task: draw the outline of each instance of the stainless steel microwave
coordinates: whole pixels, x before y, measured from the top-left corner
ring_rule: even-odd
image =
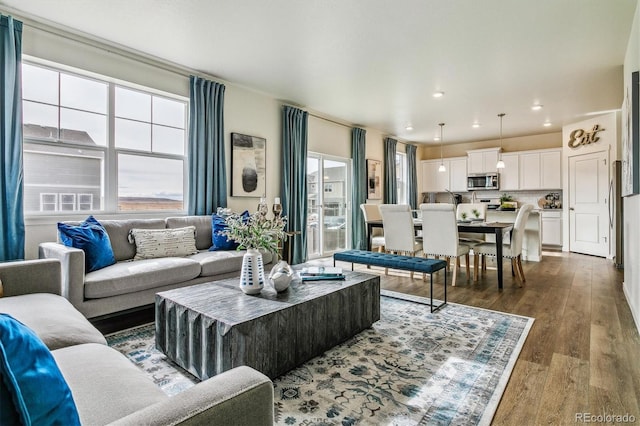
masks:
[[[472,190],[499,190],[499,175],[496,173],[482,173],[480,174],[469,174],[467,178],[467,189],[471,191]]]

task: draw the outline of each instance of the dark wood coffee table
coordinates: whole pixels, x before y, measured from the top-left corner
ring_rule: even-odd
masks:
[[[317,281],[294,284],[285,292],[277,294],[271,287],[265,287],[259,295],[246,295],[238,288],[238,278],[229,279],[161,292],[156,295],[156,346],[181,367],[203,380],[240,365],[250,366],[270,377],[275,378],[344,341],[370,326],[380,318],[380,276],[346,270],[346,281]]]

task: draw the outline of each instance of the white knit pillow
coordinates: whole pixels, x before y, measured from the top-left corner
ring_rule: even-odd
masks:
[[[130,237],[136,245],[136,252],[134,260],[168,257],[174,257],[185,256],[197,253],[195,238],[195,225],[182,228],[160,229],[144,229],[134,228],[130,230]]]

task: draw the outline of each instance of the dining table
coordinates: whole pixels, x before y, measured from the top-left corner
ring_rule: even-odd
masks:
[[[503,289],[503,267],[502,269],[503,259],[502,255],[503,247],[503,235],[513,230],[513,223],[499,222],[469,221],[458,221],[458,232],[467,233],[492,234],[495,235],[496,252],[497,262],[498,289]],[[372,220],[367,222],[367,250],[371,252],[371,240],[370,236],[374,228],[383,228],[383,220]],[[419,219],[414,219],[414,227],[417,231],[422,229],[422,221]]]

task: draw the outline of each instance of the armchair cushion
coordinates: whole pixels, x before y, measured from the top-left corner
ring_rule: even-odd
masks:
[[[80,421],[75,403],[70,390],[51,353],[33,331],[8,314],[0,314],[0,371],[2,378],[2,387],[0,391],[0,424],[52,424],[79,425]]]
[[[86,220],[77,225],[73,225],[61,222],[57,224],[61,242],[66,246],[81,249],[85,252],[85,267],[88,273],[105,267],[114,264],[116,261],[109,237],[105,229],[93,216],[89,216]]]

